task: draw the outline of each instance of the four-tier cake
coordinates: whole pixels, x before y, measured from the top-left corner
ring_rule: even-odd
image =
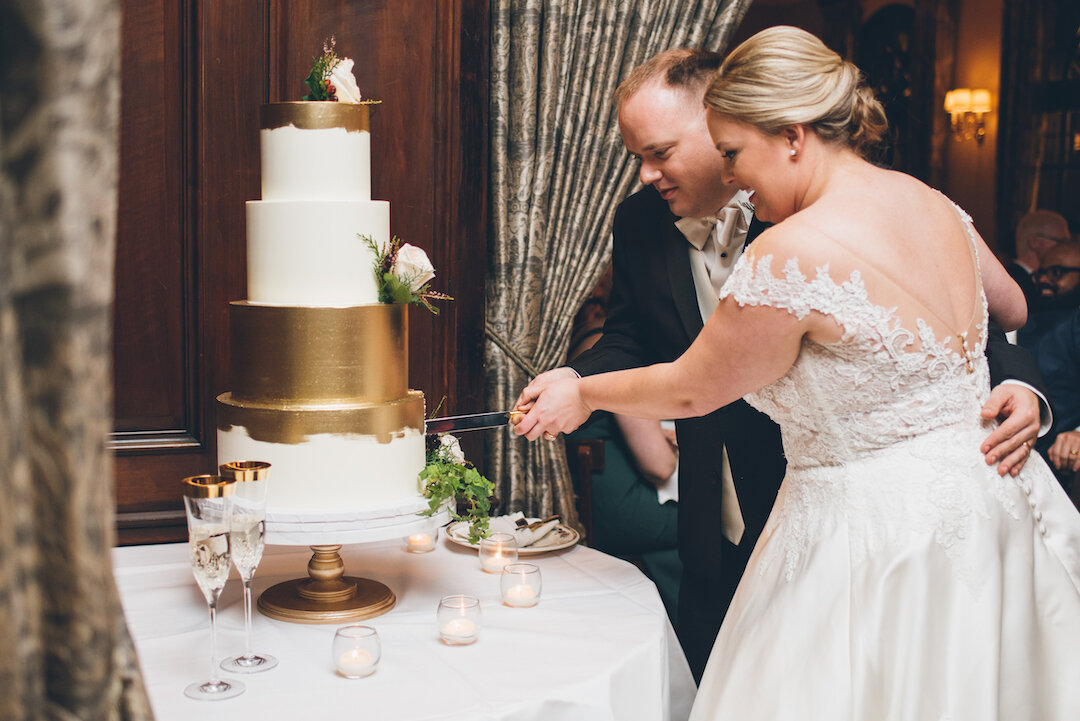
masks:
[[[377,526],[424,507],[417,478],[424,464],[424,397],[408,387],[407,305],[380,303],[374,270],[376,248],[390,243],[390,203],[370,199],[370,153],[369,106],[335,101],[266,104],[261,109],[262,198],[247,203],[247,299],[230,303],[232,391],[218,396],[218,460],[259,459],[273,465],[267,498],[269,534],[316,520],[348,528],[358,519]]]

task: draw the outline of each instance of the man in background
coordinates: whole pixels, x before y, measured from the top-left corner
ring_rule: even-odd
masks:
[[[1015,232],[1016,258],[1012,261],[1005,264],[1006,269],[1023,291],[1030,308],[1039,296],[1035,284],[1034,274],[1044,263],[1044,256],[1056,245],[1070,240],[1068,223],[1062,215],[1050,210],[1034,210],[1024,215],[1018,224]]]
[[[1080,306],[1080,244],[1069,241],[1055,245],[1044,254],[1042,264],[1034,273],[1035,297],[1029,304],[1028,322],[1017,333],[1018,343],[1034,353],[1042,338]]]

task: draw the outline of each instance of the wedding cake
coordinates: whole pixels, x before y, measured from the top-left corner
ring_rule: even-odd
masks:
[[[424,394],[408,389],[407,305],[380,302],[376,270],[380,249],[391,248],[389,202],[370,199],[370,153],[369,106],[354,102],[308,102],[264,104],[260,113],[262,199],[247,202],[247,299],[230,303],[231,391],[217,397],[218,455],[221,462],[258,459],[272,464],[267,503],[268,521],[303,522],[306,517],[347,521],[354,510],[384,508],[390,516],[424,507],[417,478],[424,465]]]

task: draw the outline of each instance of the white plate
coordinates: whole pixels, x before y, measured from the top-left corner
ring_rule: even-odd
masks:
[[[580,534],[572,528],[560,523],[550,533],[557,534],[559,538],[557,542],[538,547],[529,546],[518,549],[518,556],[527,556],[538,555],[571,547],[578,543],[580,539]],[[449,541],[457,545],[478,550],[479,545],[468,542],[468,524],[464,521],[459,521],[449,525],[446,529],[446,536]],[[527,518],[526,520],[531,523],[541,519],[535,518]]]

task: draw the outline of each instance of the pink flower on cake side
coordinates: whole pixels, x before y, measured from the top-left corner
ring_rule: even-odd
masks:
[[[354,60],[347,58],[343,58],[332,68],[329,75],[330,85],[336,88],[336,98],[339,102],[356,103],[361,102],[361,94],[355,79],[353,71]]]
[[[424,250],[410,244],[403,244],[398,250],[396,260],[394,264],[393,271],[400,281],[409,287],[413,292],[417,292],[435,277],[434,269]]]

